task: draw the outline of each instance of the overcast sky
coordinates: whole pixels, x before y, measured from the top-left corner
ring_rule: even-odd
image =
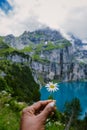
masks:
[[[4,35],[11,34],[18,35],[22,34],[25,30],[30,31],[46,26],[50,26],[52,28],[62,30],[66,32],[70,32],[78,36],[79,38],[87,40],[87,0],[0,0],[0,35]]]

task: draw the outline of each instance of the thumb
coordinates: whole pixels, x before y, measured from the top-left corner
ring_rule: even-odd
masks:
[[[43,111],[39,114],[39,118],[42,120],[44,121],[42,122],[45,122],[49,115],[56,109],[55,106],[55,101],[53,101],[47,105],[46,106]]]

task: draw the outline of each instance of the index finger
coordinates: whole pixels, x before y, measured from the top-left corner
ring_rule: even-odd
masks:
[[[41,109],[39,108],[44,107],[48,104],[54,100],[46,100],[44,101],[39,101],[31,106],[33,107],[35,111]]]
[[[42,106],[43,107],[44,107],[48,104],[54,100],[46,100],[44,101],[39,101],[30,106],[29,106],[23,110],[25,111],[23,112],[27,112],[32,111],[32,114],[35,114],[35,112],[40,110]]]

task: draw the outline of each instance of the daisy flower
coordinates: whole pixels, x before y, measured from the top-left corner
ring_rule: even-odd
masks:
[[[58,90],[59,90],[58,85],[57,83],[53,84],[52,82],[48,82],[50,83],[46,85],[46,87],[49,92],[54,92]]]

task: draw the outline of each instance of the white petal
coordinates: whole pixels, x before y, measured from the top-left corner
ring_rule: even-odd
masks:
[[[57,83],[53,84],[56,86],[57,86]]]

